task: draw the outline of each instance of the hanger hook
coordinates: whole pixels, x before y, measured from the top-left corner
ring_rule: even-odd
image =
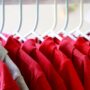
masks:
[[[25,35],[25,39],[26,38],[33,33],[36,34],[33,32],[35,32],[38,26],[39,20],[39,0],[36,0],[36,15],[35,26],[34,27],[29,34]]]
[[[83,14],[84,16],[83,11],[83,6],[84,8],[83,4],[83,0],[80,0],[80,23],[77,27],[77,28],[74,29],[73,32],[71,30],[70,34],[71,33],[75,32],[76,31],[83,36],[85,37],[83,38],[87,38],[85,39],[90,40],[90,37],[89,39],[88,35],[85,34],[80,31],[80,30],[83,25],[83,20],[84,22],[83,18]]]
[[[57,34],[58,32],[58,34],[62,32],[64,32],[64,30],[66,30],[68,26],[69,18],[69,5],[68,0],[65,0],[65,11],[66,13],[64,26],[60,29],[62,30],[58,30]]]
[[[74,40],[75,40],[75,38],[67,32],[66,33],[67,26],[68,28],[69,18],[69,4],[68,0],[65,0],[66,6],[65,12],[66,12],[65,22],[63,28],[62,26],[61,30],[60,30],[56,33],[58,34],[62,33],[60,32],[64,33],[65,36],[68,36]]]
[[[22,0],[18,0],[20,1],[20,21],[19,26],[17,30],[17,32],[20,32],[20,30],[22,26]]]
[[[62,30],[66,30],[68,26],[69,18],[69,5],[68,0],[66,0],[66,8],[65,13],[66,11],[65,23],[62,29]]]
[[[76,28],[79,29],[83,26],[83,6],[84,8],[83,4],[83,0],[80,0],[80,23],[78,27]]]
[[[55,33],[52,31],[54,31],[57,25],[57,0],[54,0],[54,19],[53,24],[50,30],[49,30],[42,35],[43,36],[45,36],[50,33]]]
[[[78,26],[73,30],[69,33],[71,33],[77,30],[80,30],[83,25],[83,0],[80,0],[80,22]]]
[[[35,32],[38,26],[39,20],[39,0],[36,0],[36,14],[37,12],[36,17],[36,24],[33,30],[31,30]]]
[[[2,18],[3,16],[2,20],[2,24],[0,32],[1,34],[4,28],[5,22],[5,2],[6,1],[2,0]]]
[[[50,30],[51,30],[51,32],[56,28],[57,24],[57,0],[54,0],[54,21],[52,26]]]

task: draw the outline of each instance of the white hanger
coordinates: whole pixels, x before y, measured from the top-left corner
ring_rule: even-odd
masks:
[[[69,12],[68,8],[69,10],[69,5],[68,0],[65,0],[66,4],[66,10],[65,8],[66,14],[65,21],[64,25],[61,30],[59,29],[57,33],[58,34],[62,33],[66,36],[68,36],[74,40],[75,40],[75,37],[70,34],[67,32],[66,33],[67,26],[68,28],[69,16]]]
[[[37,38],[43,42],[44,41],[43,37],[42,37],[37,33],[35,32],[37,28],[39,20],[39,0],[36,0],[36,20],[34,28],[31,30],[29,34],[25,35],[25,39],[26,38],[32,34],[36,36]]]
[[[22,25],[22,0],[20,0],[20,21],[19,26],[17,30],[14,34],[14,37],[19,36],[20,39],[18,40],[21,41],[23,40],[24,42],[26,39],[21,35],[19,33],[21,29]]]
[[[4,39],[6,42],[7,38],[2,34],[3,28],[4,30],[5,20],[5,2],[6,1],[2,0],[2,13],[3,19],[2,17],[3,21],[2,19],[2,25],[0,31],[0,37]]]
[[[60,40],[62,40],[62,39],[59,35],[54,32],[55,29],[57,25],[57,0],[54,0],[54,21],[52,26],[50,30],[49,30],[41,36],[43,37],[47,35],[52,36],[50,37],[55,37]]]
[[[82,35],[82,36],[88,40],[90,40],[90,38],[85,34],[80,31],[80,30],[83,25],[83,6],[84,8],[83,4],[83,0],[80,0],[80,22],[78,26],[73,30],[69,33],[71,34],[75,32],[76,32],[76,36]]]

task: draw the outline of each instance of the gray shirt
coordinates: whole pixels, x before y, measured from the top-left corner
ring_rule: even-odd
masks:
[[[16,80],[17,83],[20,89],[21,90],[29,90],[25,82],[23,77],[20,72],[18,68],[13,62],[7,54],[8,54],[8,52],[0,43],[0,60],[1,60],[6,64],[9,69],[11,74],[12,74],[13,79]]]

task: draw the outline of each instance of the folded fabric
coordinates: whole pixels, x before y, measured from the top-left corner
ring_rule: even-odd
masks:
[[[42,70],[37,62],[34,62],[36,61],[32,59],[26,52],[21,49],[21,44],[17,41],[19,40],[14,39],[11,35],[11,37],[9,37],[7,42],[5,46],[5,47],[8,51],[8,53],[10,57],[16,65],[17,65],[21,72],[26,82],[26,83],[30,90],[52,90],[44,74]]]
[[[24,43],[22,47],[22,49],[30,55],[41,67],[49,83],[52,88],[52,90],[66,90],[66,87],[63,80],[55,70],[53,66],[49,60],[37,49],[35,40],[31,39],[30,39],[25,42]]]
[[[4,62],[8,67],[11,73],[14,80],[16,80],[17,83],[20,89],[21,90],[29,90],[24,80],[24,79],[21,74],[17,66],[15,65],[7,54],[8,52],[1,44],[0,47],[0,60]]]
[[[13,80],[11,73],[10,73],[8,68],[7,65],[5,65],[0,59],[0,90],[22,90],[20,89],[19,88],[16,82],[14,81],[16,80]]]
[[[74,45],[75,43],[71,38],[67,37],[63,39],[60,44],[60,51],[61,51],[67,56],[69,57],[67,58],[70,58],[75,68],[82,83],[84,87],[84,90],[90,90],[90,58],[87,57],[87,55],[85,55],[82,53],[77,49],[76,49]]]
[[[43,43],[41,43],[40,50],[50,61],[53,65],[56,70],[62,78],[63,79],[68,90],[84,90],[84,89],[80,80],[76,71],[75,70],[75,69],[72,63],[69,58],[65,57],[67,56],[63,54],[65,53],[62,53],[58,48],[57,50],[57,45],[56,44],[51,37],[49,37],[45,39]]]
[[[90,41],[89,41],[82,37],[81,37],[77,38],[77,39],[74,45],[75,47],[76,48],[82,53],[90,57]]]

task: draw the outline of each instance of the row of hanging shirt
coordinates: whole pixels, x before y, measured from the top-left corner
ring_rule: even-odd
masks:
[[[32,38],[27,39],[17,33],[14,35],[9,35],[1,33],[0,36],[0,42],[1,40],[0,49],[0,81],[1,85],[0,90],[90,90],[90,65],[90,43],[89,39],[87,35],[83,34],[79,30],[78,35],[79,33],[84,37],[80,37],[76,38],[75,35],[67,33],[65,30],[67,26],[68,16],[68,8],[66,8],[67,16],[66,23],[63,30],[58,32],[60,33],[58,34],[57,34],[52,31],[46,33],[44,38],[43,38],[34,32],[32,32],[26,36],[26,37],[32,33],[32,34],[36,35],[36,38],[34,39],[30,39]],[[68,7],[68,0],[66,0],[66,7]],[[20,6],[22,9],[22,3],[21,1]],[[37,26],[37,23],[36,25],[34,30],[36,30]],[[81,1],[81,6],[79,6],[82,7],[82,0]],[[79,25],[78,29],[82,26],[80,25]],[[37,1],[37,5],[38,7],[38,0]],[[39,8],[37,7],[37,11],[38,11]],[[57,4],[55,0],[55,5]],[[81,8],[81,12],[82,12],[82,8]],[[37,17],[38,17],[38,13],[37,13]],[[20,30],[20,26],[19,29],[17,30]],[[52,34],[47,34],[50,33]]]

